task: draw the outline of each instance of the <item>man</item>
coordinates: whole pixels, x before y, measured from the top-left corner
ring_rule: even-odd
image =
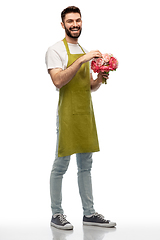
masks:
[[[51,226],[61,229],[73,229],[73,226],[66,219],[61,205],[62,199],[62,179],[68,167],[71,155],[75,153],[76,155],[78,171],[78,180],[79,192],[81,197],[84,215],[83,220],[83,224],[107,227],[114,227],[116,223],[105,220],[103,216],[95,212],[93,202],[91,176],[92,160],[92,153],[99,151],[99,147],[91,97],[91,90],[94,91],[98,89],[102,83],[103,76],[108,80],[108,74],[99,73],[97,79],[94,81],[91,73],[89,61],[96,57],[101,57],[102,55],[99,50],[87,52],[78,44],[78,39],[81,33],[82,27],[81,11],[76,7],[72,6],[65,9],[61,12],[62,21],[61,25],[65,32],[65,38],[49,48],[46,54],[46,63],[48,71],[54,84],[59,90],[59,99],[57,119],[57,144],[54,164],[51,172],[50,183],[51,202],[52,214]]]

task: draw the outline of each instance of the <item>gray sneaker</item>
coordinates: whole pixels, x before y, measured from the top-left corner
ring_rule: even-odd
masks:
[[[116,223],[114,222],[109,221],[111,220],[105,220],[103,215],[96,213],[95,213],[90,217],[88,217],[84,216],[83,219],[83,225],[93,226],[97,226],[109,228],[117,226],[116,225]]]
[[[69,230],[73,230],[73,225],[72,227],[71,223],[66,220],[66,216],[62,214],[54,214],[56,215],[52,216],[51,222],[51,226],[55,227],[59,229]]]

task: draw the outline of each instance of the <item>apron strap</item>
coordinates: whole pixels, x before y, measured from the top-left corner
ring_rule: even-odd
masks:
[[[79,43],[78,42],[79,47],[80,47],[84,54],[86,54],[82,47],[81,47]]]
[[[63,40],[63,41],[66,48],[66,49],[68,56],[70,53],[69,48],[65,37]]]

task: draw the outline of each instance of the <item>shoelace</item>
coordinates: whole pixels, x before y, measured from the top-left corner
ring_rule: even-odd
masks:
[[[103,221],[106,222],[110,221],[109,220],[107,221],[105,220],[103,215],[102,214],[94,213],[93,217],[94,216],[97,217]]]
[[[66,215],[60,214],[58,215],[56,216],[58,216],[60,221],[61,221],[62,224],[68,223],[68,221],[66,219]]]

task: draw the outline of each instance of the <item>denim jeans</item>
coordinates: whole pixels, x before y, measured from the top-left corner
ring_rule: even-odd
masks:
[[[83,208],[83,214],[86,215],[90,215],[94,213],[95,213],[94,207],[93,206],[92,183],[91,177],[92,159],[92,153],[77,153],[76,156],[78,172],[77,174],[78,178],[78,186]],[[62,214],[64,213],[61,205],[62,199],[62,182],[63,176],[66,172],[68,168],[71,156],[59,157],[58,156],[58,149],[59,127],[59,119],[57,115],[57,142],[55,158],[52,169],[50,179],[50,186],[51,204],[52,214],[60,213]],[[74,202],[74,199],[71,200]]]

